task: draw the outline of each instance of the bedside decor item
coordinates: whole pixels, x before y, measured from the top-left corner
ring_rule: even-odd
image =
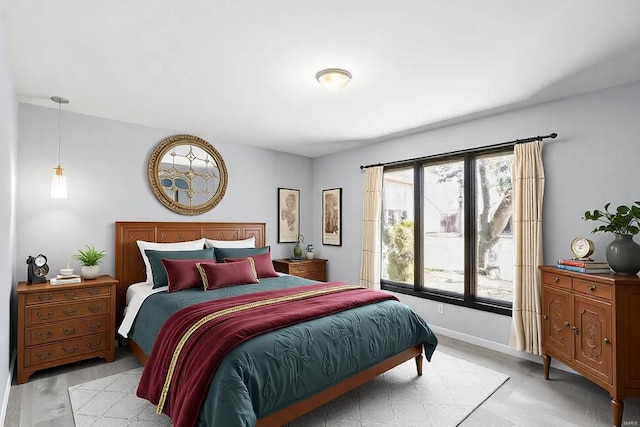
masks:
[[[322,244],[325,245],[341,246],[341,236],[342,232],[341,227],[341,215],[342,217],[341,206],[342,202],[341,198],[342,188],[331,189],[323,190],[322,195]]]
[[[60,274],[58,274],[62,277],[69,277],[74,275],[74,269],[70,268],[63,268],[61,269],[60,270]]]
[[[208,142],[198,137],[190,135],[176,135],[162,141],[155,149],[149,159],[147,173],[150,186],[157,199],[167,208],[182,215],[199,215],[207,212],[214,208],[222,199],[226,191],[228,179],[227,169],[219,152]]]
[[[31,256],[27,258],[26,262],[28,266],[27,271],[27,284],[33,284],[42,283],[46,282],[46,274],[48,274],[49,270],[47,263],[47,259],[44,255],[40,254],[35,257]]]
[[[54,174],[52,180],[50,195],[51,198],[66,199],[67,197],[67,184],[63,169],[60,164],[61,140],[60,133],[61,135],[61,105],[70,103],[68,99],[56,96],[49,98],[54,102],[58,103],[58,164],[56,168],[54,168]]]
[[[291,259],[298,260],[302,259],[302,254],[301,243],[304,243],[304,236],[299,234],[297,242],[293,249],[293,258]]]
[[[574,254],[576,260],[590,260],[590,255],[592,255],[594,251],[594,245],[592,241],[583,237],[577,237],[572,240],[570,246],[571,250]]]
[[[300,190],[296,189],[282,188],[278,188],[278,243],[291,243],[298,242],[300,219],[299,221],[300,209]]]
[[[308,244],[306,247],[306,258],[309,259],[313,259],[314,255],[314,249],[313,244]]]
[[[81,275],[83,279],[95,279],[99,274],[99,265],[102,258],[106,256],[104,249],[101,251],[96,250],[93,246],[86,245],[86,250],[80,250],[75,254],[72,257],[77,260],[82,264],[81,271]]]
[[[615,234],[614,241],[609,244],[606,250],[606,258],[609,265],[617,274],[628,275],[636,275],[640,269],[640,246],[633,240],[633,236],[640,232],[640,202],[636,201],[633,205],[629,206],[623,205],[618,206],[615,211],[609,212],[610,203],[605,204],[603,211],[597,210],[585,212],[583,219],[603,222],[606,225],[601,225],[593,229],[591,233],[604,232],[610,232]]]

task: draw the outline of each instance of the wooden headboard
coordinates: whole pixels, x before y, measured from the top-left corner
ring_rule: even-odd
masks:
[[[151,242],[171,243],[206,238],[217,240],[240,240],[255,237],[257,247],[265,246],[266,236],[266,223],[249,223],[183,222],[115,222],[115,278],[119,281],[118,288],[116,312],[116,321],[118,326],[121,322],[125,305],[127,287],[134,283],[145,281],[146,277],[145,267],[136,241],[141,240]]]

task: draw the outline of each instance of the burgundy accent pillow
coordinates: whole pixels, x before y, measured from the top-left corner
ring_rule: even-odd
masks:
[[[168,284],[168,292],[174,292],[190,288],[203,287],[202,279],[196,263],[202,263],[215,264],[215,259],[189,259],[185,260],[181,259],[167,259],[163,258],[161,261],[166,271]]]
[[[251,259],[247,259],[240,262],[230,263],[219,263],[215,264],[207,263],[196,263],[196,266],[200,273],[204,290],[210,290],[230,286],[255,283],[259,282]]]
[[[253,259],[258,278],[279,277],[278,273],[275,270],[269,252],[268,253],[252,255],[248,257],[240,258],[224,258],[225,262],[232,263],[242,261],[248,258],[252,258]]]

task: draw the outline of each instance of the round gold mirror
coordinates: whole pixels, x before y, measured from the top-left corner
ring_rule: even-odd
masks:
[[[148,164],[148,179],[153,192],[160,202],[172,211],[185,215],[197,215],[205,213],[215,207],[223,197],[226,191],[228,177],[226,168],[222,158],[216,149],[205,140],[191,135],[176,135],[162,141],[153,152]]]

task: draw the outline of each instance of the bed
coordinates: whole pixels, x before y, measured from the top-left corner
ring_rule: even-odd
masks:
[[[383,301],[266,333],[241,344],[230,352],[222,361],[211,382],[207,399],[197,422],[199,426],[224,425],[255,425],[259,427],[279,426],[291,421],[404,362],[414,357],[418,375],[422,374],[423,353],[429,360],[437,344],[437,339],[422,319],[405,306],[394,301]],[[129,293],[129,304],[136,283],[145,282],[146,274],[137,241],[173,243],[196,240],[202,238],[233,241],[254,238],[256,248],[265,246],[265,223],[155,222],[116,222],[115,275],[118,280],[117,321],[121,325]],[[286,275],[261,280],[257,286],[243,285],[203,292],[193,289],[173,293],[157,292],[146,298],[128,336],[128,344],[138,359],[145,365],[160,326],[170,315],[166,310],[176,311],[201,299],[202,295],[212,299],[237,297],[252,292],[314,286],[312,281]],[[273,354],[295,351],[302,362],[283,362],[284,358]],[[337,338],[332,330],[342,331]],[[325,373],[321,378],[315,375],[321,371]]]

